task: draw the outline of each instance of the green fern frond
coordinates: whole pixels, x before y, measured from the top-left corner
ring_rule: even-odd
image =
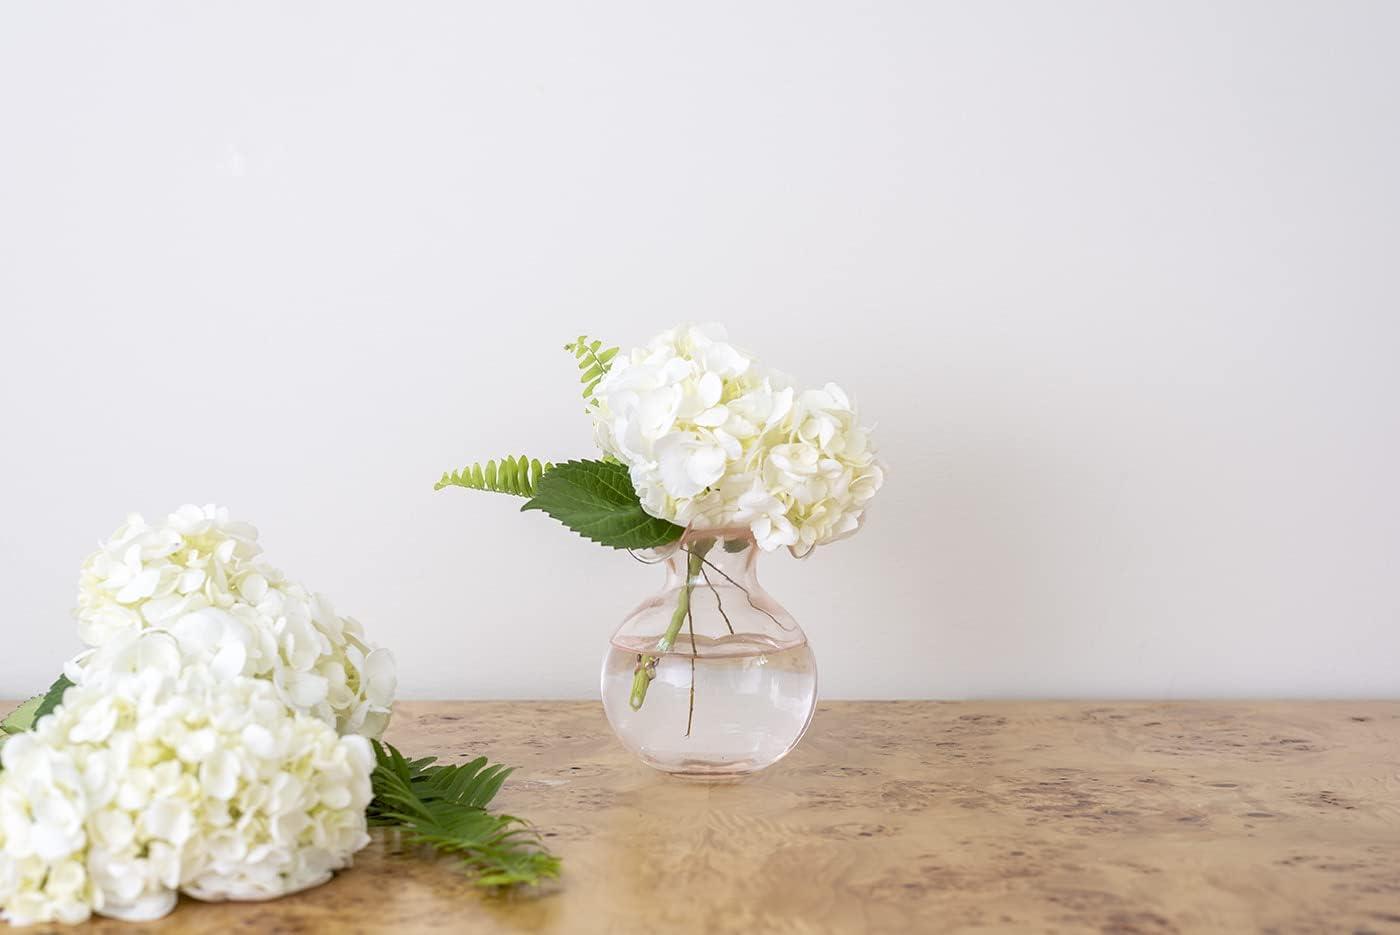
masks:
[[[524,457],[507,456],[498,463],[494,460],[470,465],[460,470],[444,474],[434,487],[435,491],[450,486],[501,493],[524,497],[532,497],[540,479],[544,473],[552,468],[554,464]]]
[[[408,841],[460,857],[476,873],[479,886],[503,886],[522,883],[534,884],[543,879],[558,876],[560,861],[539,842],[538,836],[523,820],[509,815],[490,813],[486,808],[512,770],[499,765],[489,765],[484,757],[456,766],[438,766],[432,757],[408,761],[395,747],[375,741],[376,764],[372,779],[374,798],[366,814],[372,826],[398,827]]]
[[[596,385],[609,370],[613,359],[619,351],[618,347],[603,348],[601,341],[596,339],[591,340],[586,336],[581,335],[576,340],[565,345],[565,349],[573,354],[577,360],[580,373],[580,380],[583,385],[582,397],[591,402]]]

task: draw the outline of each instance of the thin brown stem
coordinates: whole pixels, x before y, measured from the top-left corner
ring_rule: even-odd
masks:
[[[741,591],[745,596],[747,601],[751,607],[768,617],[783,630],[793,630],[793,627],[785,624],[764,608],[758,606],[754,601],[748,590],[728,575],[720,568],[701,556],[702,565],[711,568]]]
[[[731,621],[724,609],[722,599],[718,591],[708,577],[708,573],[702,564],[701,571],[702,577],[710,588],[716,600],[719,613],[725,622],[730,634],[734,636],[735,632]]]

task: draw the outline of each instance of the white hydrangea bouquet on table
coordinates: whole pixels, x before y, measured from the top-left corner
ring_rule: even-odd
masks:
[[[510,771],[480,759],[457,766],[436,766],[431,758],[410,761],[378,739],[388,723],[396,684],[392,655],[369,644],[355,619],[337,616],[326,599],[287,579],[263,559],[255,530],[218,508],[185,506],[158,526],[134,516],[83,565],[76,616],[86,650],[71,660],[51,689],[12,712],[0,727],[0,911],[10,924],[77,923],[94,912],[120,919],[149,922],[173,910],[180,892],[201,900],[265,900],[323,884],[369,842],[370,825],[391,826],[407,840],[459,856],[486,886],[531,882],[557,874],[558,862],[517,819],[485,810]]]
[[[625,353],[584,336],[565,346],[577,359],[585,401],[602,458],[553,463],[523,456],[492,460],[442,475],[438,488],[453,486],[527,497],[523,510],[542,510],[589,540],[667,564],[666,586],[636,609],[614,634],[602,671],[604,708],[619,739],[651,766],[678,775],[721,776],[744,774],[773,764],[795,746],[811,720],[816,698],[816,665],[800,627],[756,582],[756,554],[787,548],[798,557],[856,532],[885,474],[849,396],[833,382],[807,390],[730,343],[718,325],[683,325]]]

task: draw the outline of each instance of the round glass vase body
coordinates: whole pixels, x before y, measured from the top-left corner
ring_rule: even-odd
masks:
[[[602,699],[608,720],[619,739],[647,765],[674,775],[700,777],[739,776],[771,766],[794,748],[807,729],[815,707],[817,682],[815,662],[804,633],[793,618],[758,583],[755,570],[759,551],[747,529],[688,531],[665,561],[665,586],[630,614],[613,635],[601,676]]]

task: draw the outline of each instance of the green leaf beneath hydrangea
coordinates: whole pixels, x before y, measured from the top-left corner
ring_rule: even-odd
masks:
[[[23,703],[12,711],[0,723],[0,743],[7,737],[30,730],[37,719],[36,712],[46,696],[36,695]]]
[[[678,540],[684,531],[683,527],[649,515],[643,510],[626,467],[620,464],[602,461],[582,460],[558,464],[540,478],[533,498],[523,505],[522,510],[541,510],[582,536],[605,546],[620,549],[641,549],[657,547]]]
[[[64,693],[73,683],[61,674],[46,692],[29,699],[8,714],[0,723],[0,746],[10,737],[31,730],[40,719],[53,711],[61,703]]]

